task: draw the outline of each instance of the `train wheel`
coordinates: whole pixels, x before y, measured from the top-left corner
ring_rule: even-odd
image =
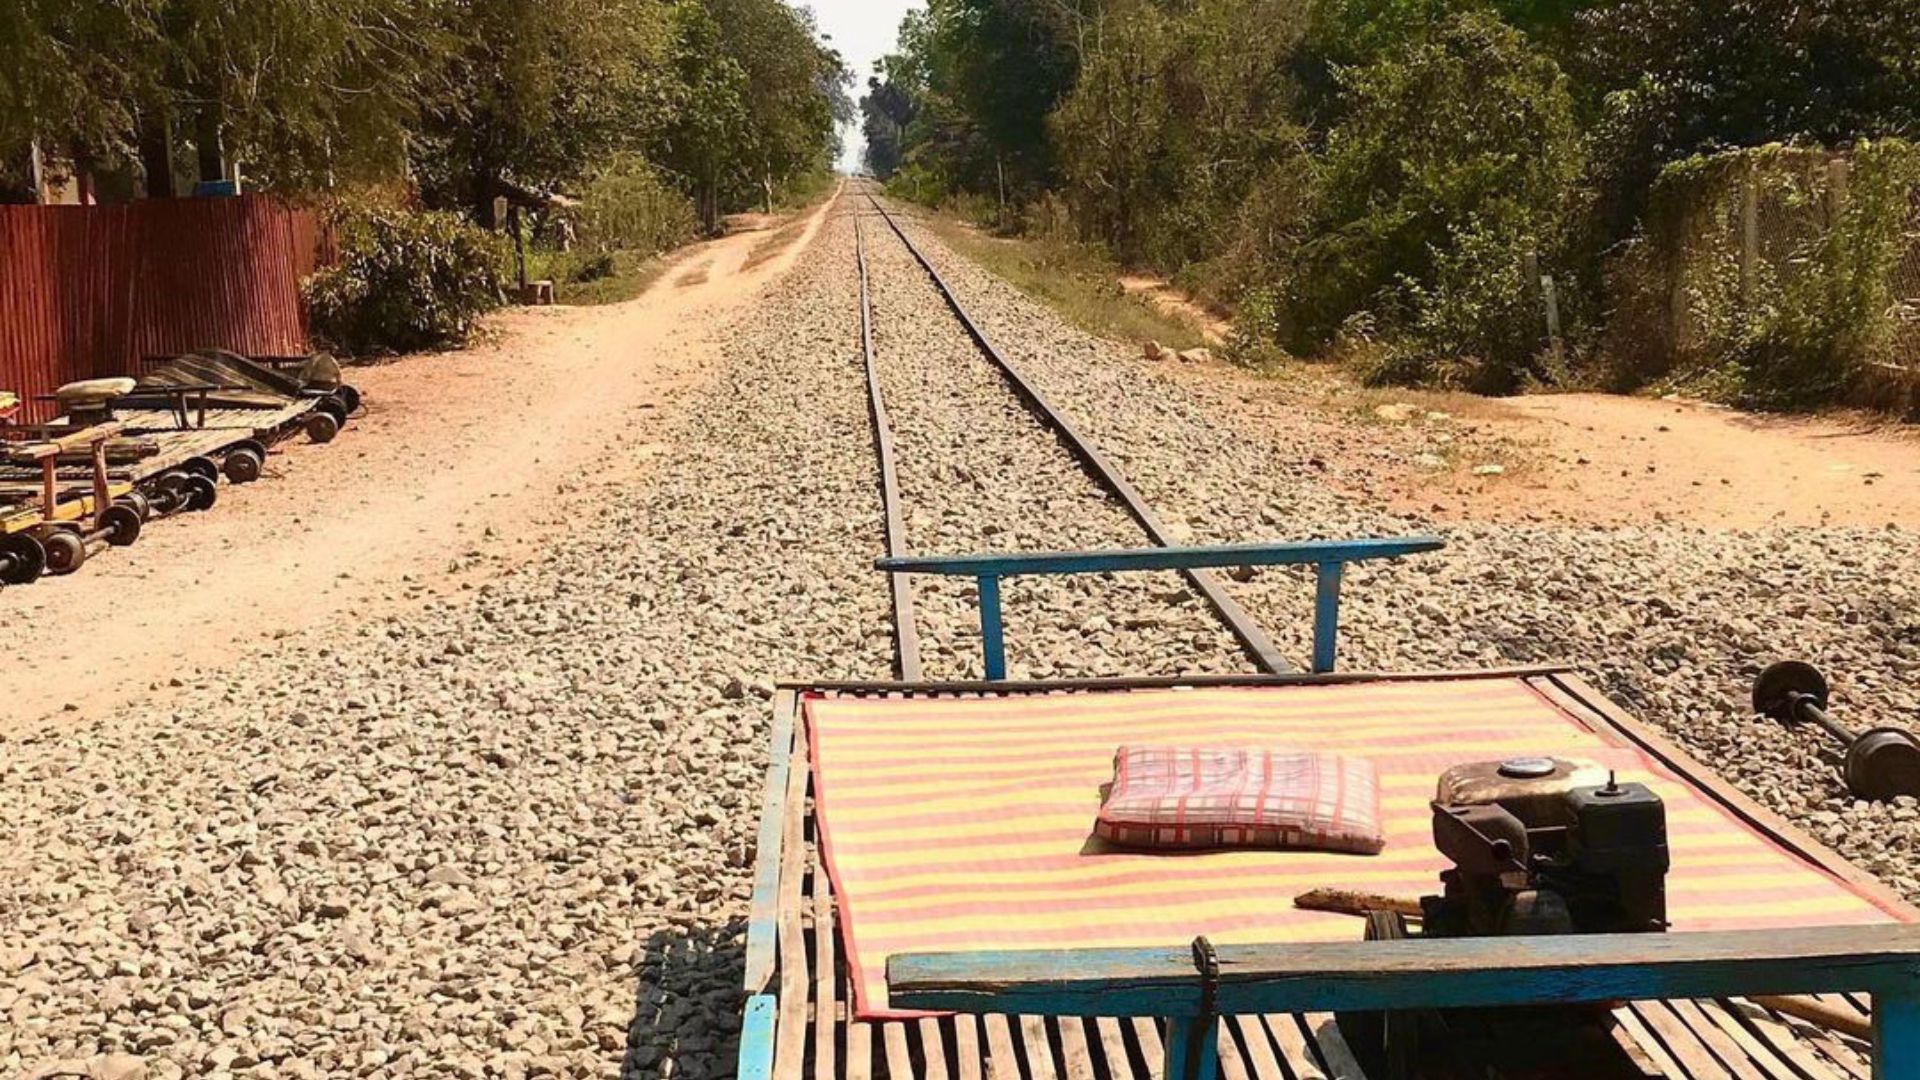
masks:
[[[259,478],[263,468],[263,456],[251,447],[241,446],[230,451],[225,458],[223,471],[228,479],[235,484],[249,483]]]
[[[332,392],[331,396],[341,404],[349,414],[359,411],[363,399],[359,391],[351,385],[343,383]]]
[[[153,514],[153,507],[152,502],[144,492],[135,490],[117,497],[114,501],[116,505],[129,507],[137,513],[143,522],[151,518]]]
[[[184,509],[195,511],[201,511],[211,509],[217,501],[217,488],[212,480],[199,476],[192,476],[186,482],[183,489],[185,497]]]
[[[126,505],[117,503],[107,508],[100,516],[99,525],[110,545],[122,547],[131,545],[140,537],[144,521],[136,510]]]
[[[38,579],[46,568],[47,553],[40,541],[29,533],[16,533],[0,536],[0,584],[11,585],[29,584]]]
[[[210,458],[202,456],[195,456],[182,464],[181,469],[190,475],[201,477],[211,482],[216,481],[221,473],[217,464]]]
[[[315,411],[308,416],[303,429],[311,441],[318,444],[329,443],[340,431],[340,423],[332,413],[324,411]]]
[[[46,573],[57,576],[69,574],[79,569],[86,562],[87,554],[85,542],[79,534],[71,531],[60,530],[47,535],[42,542],[46,553]]]

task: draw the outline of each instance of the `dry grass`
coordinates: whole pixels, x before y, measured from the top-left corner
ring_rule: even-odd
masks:
[[[1187,349],[1205,344],[1201,331],[1191,323],[1158,307],[1147,297],[1129,294],[1120,286],[1121,269],[1096,248],[1054,240],[992,237],[948,215],[933,213],[919,216],[950,249],[976,262],[1033,299],[1048,305],[1074,326],[1098,337],[1138,344],[1153,340],[1173,349]]]

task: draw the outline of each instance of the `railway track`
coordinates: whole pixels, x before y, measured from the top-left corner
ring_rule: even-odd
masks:
[[[1014,361],[999,348],[891,212],[867,191],[860,194],[871,210],[853,215],[860,298],[860,340],[882,499],[887,554],[893,558],[909,554],[906,521],[892,421],[885,402],[874,335],[874,318],[866,221],[876,218],[914,260],[976,350],[992,367],[1038,425],[1052,436],[1092,482],[1127,514],[1154,547],[1175,547],[1177,539],[1116,464],[1049,399]],[[1226,592],[1218,576],[1207,570],[1189,570],[1181,573],[1259,671],[1274,674],[1297,671],[1249,613]],[[910,574],[889,574],[895,645],[894,669],[900,680],[921,682],[924,665],[914,606],[914,589]]]

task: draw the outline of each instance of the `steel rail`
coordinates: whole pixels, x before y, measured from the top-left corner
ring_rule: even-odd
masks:
[[[905,521],[901,508],[892,430],[879,382],[872,335],[872,315],[864,234],[859,213],[854,214],[860,309],[860,334],[869,410],[879,467],[880,491],[884,511],[886,548],[889,557],[903,557],[907,554]],[[906,572],[889,573],[896,646],[895,669],[902,681],[919,681],[922,670],[918,635],[914,617],[911,578]]]
[[[1158,547],[1180,546],[1134,486],[1092,441],[1083,435],[993,342],[967,311],[935,267],[892,216],[869,191],[862,193],[918,262],[977,347],[992,361],[1040,421],[1050,429],[1093,477],[1116,497]],[[1288,661],[1242,606],[1227,595],[1218,578],[1206,569],[1190,569],[1181,572],[1205,599],[1258,667],[1268,674],[1296,673],[1300,668]]]

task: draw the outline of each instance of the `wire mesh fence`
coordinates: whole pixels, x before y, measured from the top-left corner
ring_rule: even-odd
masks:
[[[1718,369],[1754,378],[1757,366],[1780,365],[1779,376],[1797,386],[1828,385],[1903,408],[1920,399],[1920,168],[1912,148],[1901,144],[1861,152],[1770,146],[1700,158],[1660,178],[1646,234],[1617,254],[1609,289],[1615,301],[1613,351],[1642,375]]]

